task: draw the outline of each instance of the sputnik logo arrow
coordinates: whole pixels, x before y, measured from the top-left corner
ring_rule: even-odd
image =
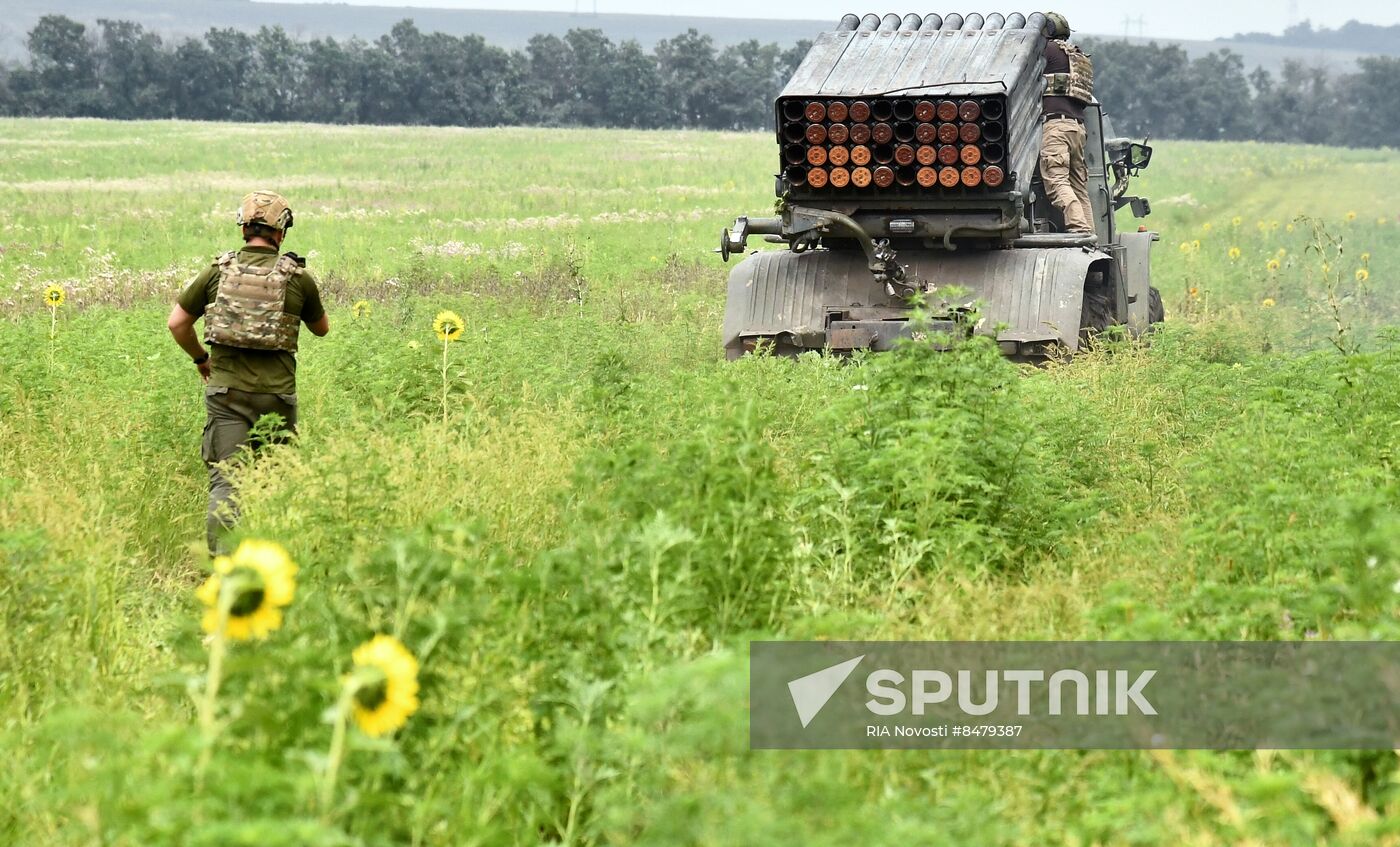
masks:
[[[862,655],[855,658],[827,668],[789,682],[788,687],[803,728],[807,727],[866,656]]]

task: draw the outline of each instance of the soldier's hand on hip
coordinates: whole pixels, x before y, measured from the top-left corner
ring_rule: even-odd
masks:
[[[194,362],[203,382],[208,384],[211,374],[209,360],[209,355],[206,353],[202,358]]]

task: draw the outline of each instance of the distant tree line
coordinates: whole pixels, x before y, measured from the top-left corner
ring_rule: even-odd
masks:
[[[1355,73],[1337,74],[1296,61],[1288,61],[1277,76],[1261,68],[1248,72],[1241,56],[1226,49],[1192,59],[1177,45],[1137,45],[1122,41],[1086,41],[1084,48],[1094,56],[1096,93],[1112,116],[1117,134],[1203,140],[1249,140],[1308,143],[1358,147],[1397,146],[1400,142],[1400,58],[1379,56],[1361,58]]]
[[[535,35],[524,49],[511,51],[486,43],[481,37],[426,33],[405,19],[376,41],[296,40],[280,28],[209,30],[204,36],[170,42],[132,22],[102,20],[92,29],[63,16],[49,15],[27,34],[28,63],[0,68],[0,115],[41,116],[477,126],[538,125],[645,128],[762,129],[772,126],[771,102],[807,52],[806,41],[789,48],[749,41],[718,50],[710,37],[692,30],[645,50],[636,41],[612,42],[599,30],[575,29],[563,36]],[[1095,60],[1097,91],[1119,134],[1188,139],[1289,141],[1357,146],[1388,146],[1400,139],[1400,57],[1362,58],[1355,73],[1336,75],[1298,63],[1287,64],[1277,76],[1260,69],[1248,73],[1242,58],[1226,49],[1191,60],[1180,47],[1101,41],[1085,43]]]
[[[423,32],[406,19],[376,41],[296,40],[279,27],[258,30],[212,29],[201,37],[168,42],[134,22],[101,20],[93,30],[67,17],[49,14],[27,34],[28,64],[0,69],[0,115],[80,117],[482,126],[521,124],[653,128],[745,129],[771,124],[771,102],[806,53],[806,43],[786,49],[752,40],[718,50],[712,39],[693,30],[657,44],[649,53],[634,40],[615,44],[598,30],[574,29],[564,36],[536,35],[523,50],[510,51],[488,44],[482,37]]]

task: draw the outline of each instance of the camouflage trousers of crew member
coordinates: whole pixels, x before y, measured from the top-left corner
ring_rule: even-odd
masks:
[[[297,399],[295,394],[253,393],[225,387],[207,386],[205,393],[207,417],[202,439],[201,455],[208,469],[210,481],[210,492],[206,525],[208,546],[212,556],[229,552],[222,545],[222,535],[237,522],[239,515],[233,487],[226,473],[225,463],[246,447],[254,453],[265,444],[285,441],[295,433],[297,418]],[[259,428],[256,439],[254,430],[260,419],[269,413],[283,417],[284,424],[265,433]]]
[[[1092,220],[1092,207],[1088,191],[1088,177],[1085,156],[1087,134],[1083,123],[1069,119],[1055,119],[1044,123],[1040,166],[1042,178],[1048,198],[1063,214],[1067,231],[1089,233],[1095,232]]]

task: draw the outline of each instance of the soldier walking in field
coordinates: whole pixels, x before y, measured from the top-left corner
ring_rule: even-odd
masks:
[[[1052,31],[1044,51],[1046,84],[1043,100],[1043,135],[1040,168],[1045,189],[1051,203],[1062,211],[1067,232],[1094,233],[1085,154],[1086,143],[1085,108],[1093,99],[1093,70],[1090,58],[1076,46],[1068,42],[1071,32],[1067,19],[1059,13],[1049,13],[1047,17]]]
[[[287,230],[293,226],[293,214],[283,197],[271,191],[256,191],[243,198],[237,219],[245,243],[241,250],[225,253],[189,283],[170,312],[167,325],[175,341],[193,360],[205,384],[206,421],[201,452],[210,474],[210,493],[206,528],[211,555],[221,551],[220,535],[238,519],[231,485],[220,465],[244,447],[257,448],[249,434],[262,416],[273,414],[281,416],[285,433],[294,434],[297,421],[296,354],[300,326],[303,321],[314,335],[325,336],[330,328],[314,276],[305,268],[305,260],[292,253],[278,254]],[[205,322],[205,351],[193,327],[201,315]]]

